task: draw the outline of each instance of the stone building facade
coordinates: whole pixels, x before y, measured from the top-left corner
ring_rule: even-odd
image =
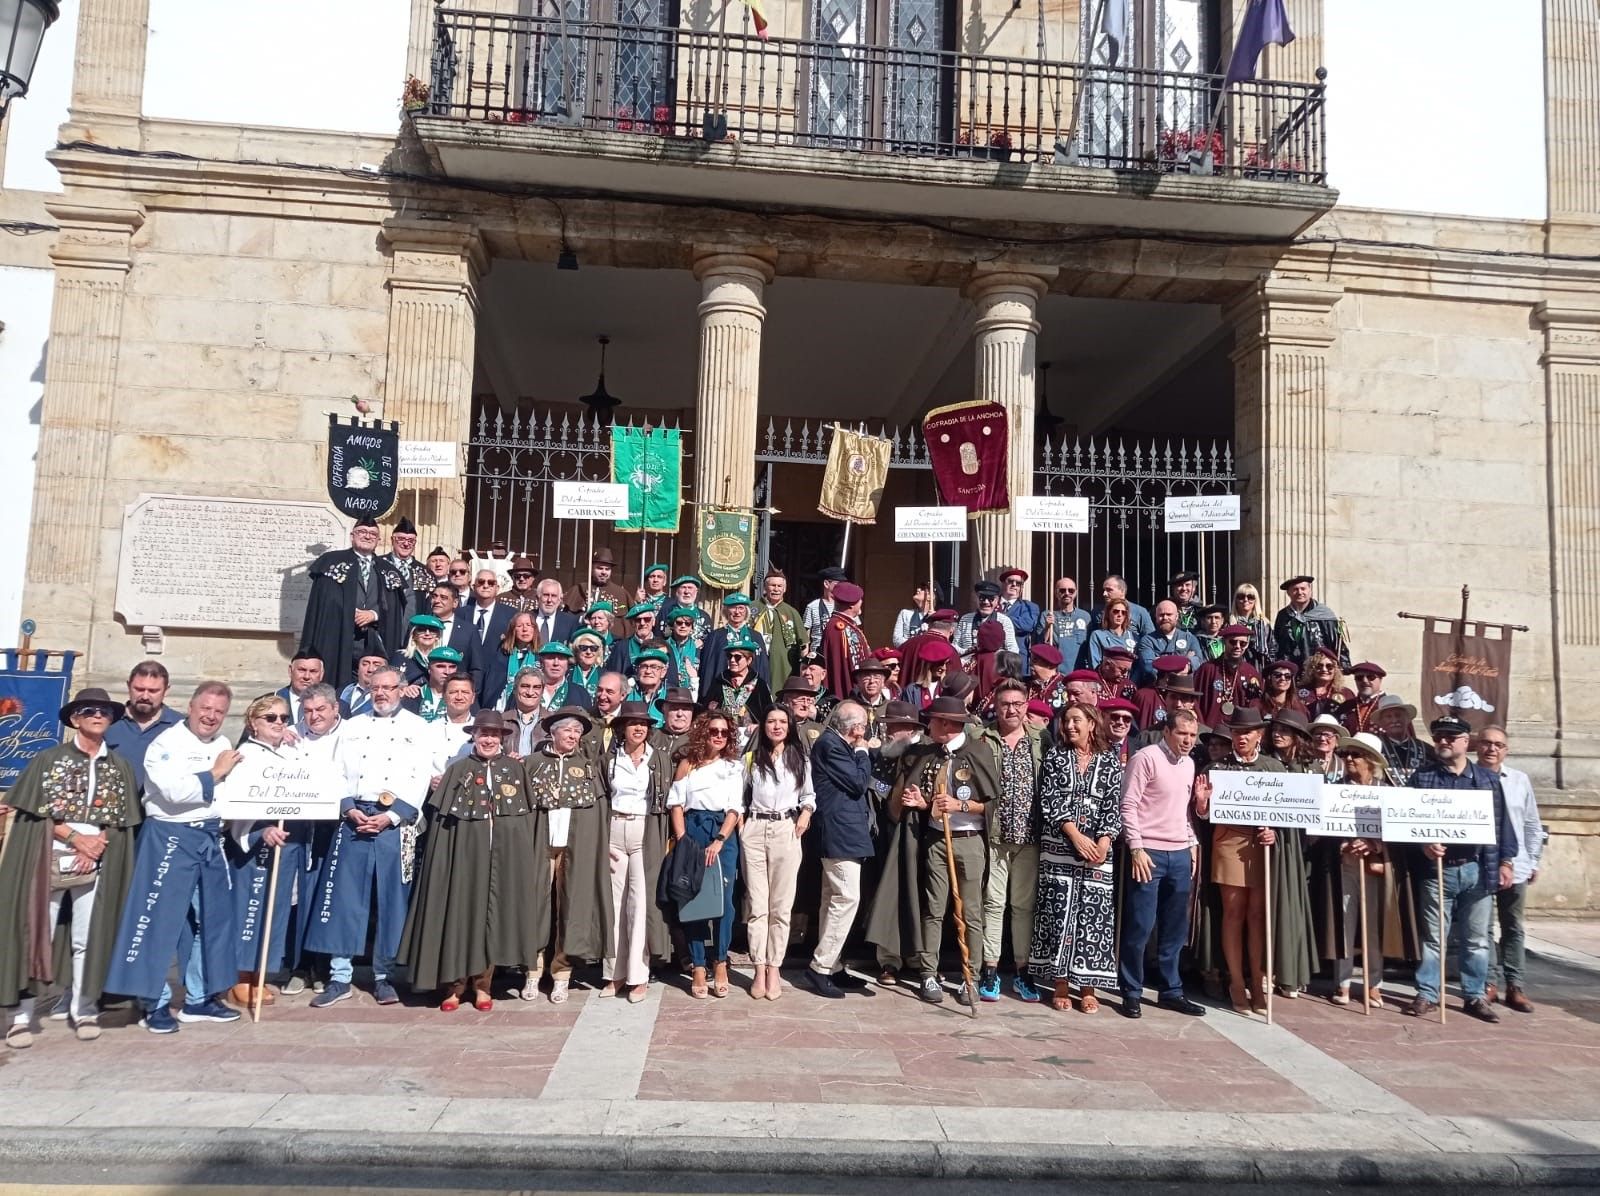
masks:
[[[516,336],[496,279],[573,251],[583,271],[674,272],[687,298],[669,316],[693,338],[693,389],[656,405],[694,428],[693,497],[751,494],[771,337],[797,335],[766,318],[788,287],[942,288],[954,304],[941,336],[973,361],[970,395],[1003,403],[1013,418],[1012,492],[1032,490],[1040,340],[1052,302],[1105,301],[1214,308],[1245,522],[1233,546],[1232,575],[1276,596],[1276,581],[1304,570],[1347,621],[1360,654],[1389,664],[1392,689],[1411,695],[1418,669],[1418,629],[1396,610],[1451,614],[1468,584],[1475,618],[1529,625],[1515,641],[1512,733],[1517,761],[1537,777],[1554,836],[1546,903],[1594,905],[1600,821],[1600,711],[1586,697],[1600,654],[1600,132],[1591,83],[1600,66],[1600,22],[1591,3],[1544,0],[1549,214],[1545,220],[1467,218],[1344,207],[1323,180],[1128,171],[971,157],[830,151],[776,138],[709,141],[679,127],[660,139],[608,123],[559,127],[421,108],[388,137],[156,118],[141,112],[150,0],[81,0],[70,113],[53,154],[60,193],[0,192],[5,217],[54,225],[51,237],[0,238],[0,265],[54,268],[53,296],[23,602],[41,643],[82,649],[89,675],[112,686],[152,645],[116,608],[125,510],[145,494],[322,502],[327,418],[369,407],[419,440],[468,440],[476,395],[514,407]],[[279,683],[292,635],[170,627],[158,643],[172,673]],[[407,482],[403,503],[430,544],[461,545],[469,495],[461,479]],[[1324,4],[1292,0],[1299,40],[1263,56],[1261,77],[1315,87]],[[972,536],[977,562],[1034,562],[1036,584],[1044,558],[1008,517],[984,517]],[[434,5],[411,3],[409,73],[439,86]],[[880,538],[863,563],[869,590],[898,595],[918,573]],[[1076,4],[1041,9],[1049,57],[1071,59],[1081,41]],[[775,40],[810,36],[805,5],[769,3]],[[1033,32],[1011,24],[993,54],[1032,55]],[[1233,5],[1222,0],[1214,39],[1230,42]],[[522,12],[508,1],[470,0],[467,10]],[[1059,412],[1089,398],[1067,388],[1051,394]],[[1182,390],[1181,370],[1150,389]],[[889,400],[860,416],[890,419]]]

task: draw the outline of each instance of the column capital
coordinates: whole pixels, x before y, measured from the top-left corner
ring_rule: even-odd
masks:
[[[697,245],[693,251],[692,271],[695,278],[703,282],[707,277],[717,275],[742,275],[763,286],[771,283],[776,276],[777,254],[775,250],[763,247],[738,249],[725,247]]]
[[[432,220],[413,217],[391,217],[383,222],[380,235],[391,251],[389,284],[421,289],[457,290],[471,286],[490,267],[480,228],[473,223],[454,220]]]
[[[88,203],[69,197],[46,200],[45,208],[61,225],[51,253],[52,260],[57,267],[109,270],[126,272],[131,266],[131,239],[145,221],[145,208],[136,202],[110,202]]]
[[[1234,326],[1236,333],[1235,355],[1254,352],[1267,345],[1317,350],[1326,349],[1338,338],[1333,313],[1344,293],[1342,286],[1313,280],[1265,276],[1223,309],[1224,320]]]
[[[1013,291],[1030,293],[1035,303],[1042,298],[1059,272],[1058,267],[1002,263],[981,263],[975,266],[963,292],[967,298],[978,301],[997,292]]]
[[[1554,304],[1546,300],[1535,304],[1534,318],[1545,330],[1545,350],[1541,358],[1541,364],[1600,368],[1600,307],[1575,306],[1568,304]]]

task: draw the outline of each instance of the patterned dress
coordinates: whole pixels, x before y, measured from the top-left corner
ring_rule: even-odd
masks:
[[[1114,750],[1094,754],[1086,771],[1079,773],[1074,750],[1055,747],[1046,754],[1040,774],[1039,788],[1042,828],[1040,837],[1039,880],[1029,968],[1040,982],[1068,981],[1079,988],[1110,988],[1116,985],[1115,893],[1113,856],[1111,852],[1100,865],[1083,862],[1060,829],[1069,820],[1092,842],[1104,837],[1115,840],[1122,830],[1120,809],[1123,767]]]

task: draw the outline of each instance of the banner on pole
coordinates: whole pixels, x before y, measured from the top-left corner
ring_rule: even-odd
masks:
[[[1007,473],[1009,455],[1007,415],[1001,404],[984,401],[970,401],[933,409],[923,418],[922,429],[939,495],[944,504],[964,507],[971,518],[986,512],[1003,512],[1010,509]]]
[[[756,522],[751,514],[731,511],[702,510],[698,520],[699,573],[707,584],[725,590],[738,590],[744,587],[753,570],[755,551],[754,541]]]
[[[1240,498],[1236,495],[1166,497],[1164,503],[1166,532],[1170,533],[1238,530],[1241,526]]]
[[[1213,824],[1276,828],[1281,827],[1314,828],[1318,821],[1321,799],[1322,778],[1314,774],[1259,772],[1214,772],[1210,774],[1213,789],[1209,817]]]
[[[897,542],[964,542],[967,537],[967,510],[959,506],[935,506],[931,507],[898,507],[895,511],[895,537]]]
[[[1318,824],[1308,829],[1315,834],[1331,837],[1380,839],[1382,835],[1382,804],[1384,793],[1383,787],[1324,783],[1321,788],[1322,798]]]
[[[891,443],[887,438],[867,436],[835,424],[819,502],[819,511],[833,518],[863,524],[875,524],[877,511],[887,479]]]
[[[1511,657],[1510,630],[1497,625],[1446,619],[1424,620],[1420,708],[1424,722],[1453,711],[1465,720],[1475,733],[1492,724],[1505,725],[1508,718]]]
[[[1019,496],[1014,501],[1014,517],[1017,530],[1052,533],[1085,533],[1089,531],[1089,501],[1087,497],[1062,496]]]
[[[74,656],[70,654],[55,658],[61,661],[60,671],[26,668],[19,656],[30,657],[36,663],[49,661],[43,654],[21,654],[14,650],[4,650],[4,668],[0,670],[0,794],[13,787],[23,770],[36,754],[61,742],[62,734],[59,712],[69,699]]]
[[[628,516],[630,494],[627,485],[599,482],[552,482],[551,487],[551,510],[553,518],[564,519],[619,520]]]
[[[398,494],[399,466],[399,423],[374,420],[369,424],[355,417],[343,425],[333,413],[329,415],[327,489],[334,506],[340,513],[353,518],[369,517],[375,520],[384,516],[393,508]]]
[[[1388,842],[1439,843],[1447,845],[1487,845],[1497,842],[1492,790],[1441,790],[1398,788],[1384,788],[1382,803],[1382,838]]]
[[[682,453],[681,432],[678,428],[612,426],[611,478],[613,482],[626,485],[629,495],[628,508],[617,524],[618,531],[677,534],[680,527],[682,499]]]

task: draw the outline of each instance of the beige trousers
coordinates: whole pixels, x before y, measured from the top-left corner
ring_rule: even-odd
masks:
[[[753,965],[782,966],[791,934],[791,918],[801,857],[801,839],[795,834],[796,822],[791,819],[751,819],[740,828],[741,863],[744,870],[749,949]]]
[[[861,865],[859,860],[823,858],[822,862],[822,901],[818,941],[810,966],[813,971],[829,976],[840,969],[840,958],[860,904],[860,885]]]
[[[603,960],[602,976],[605,981],[615,980],[630,987],[649,983],[649,965],[646,929],[649,898],[645,890],[644,839],[646,820],[645,816],[615,817],[610,819],[609,870],[613,908],[612,941],[616,954]],[[618,974],[618,960],[622,962],[622,975]]]

